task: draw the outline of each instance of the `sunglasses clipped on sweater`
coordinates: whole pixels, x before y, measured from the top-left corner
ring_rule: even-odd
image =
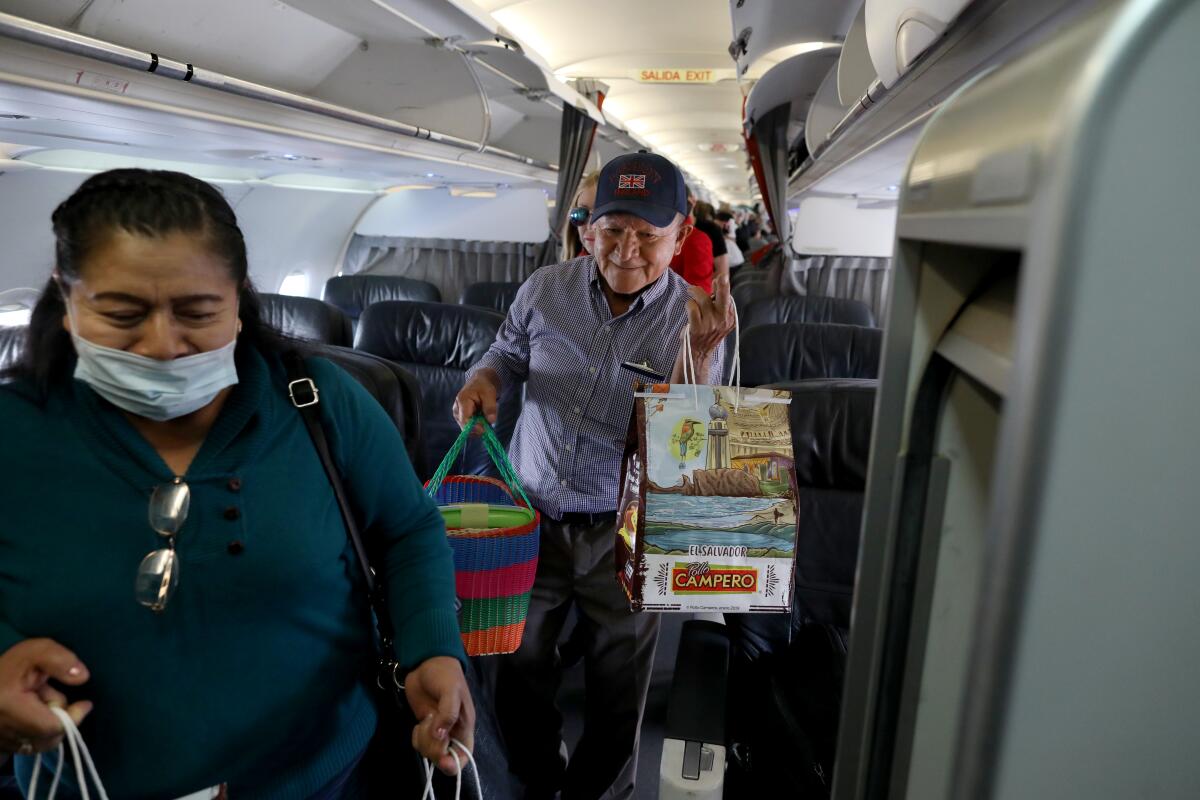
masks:
[[[582,206],[578,206],[570,210],[568,217],[570,223],[576,226],[584,225],[588,223],[592,209]]]

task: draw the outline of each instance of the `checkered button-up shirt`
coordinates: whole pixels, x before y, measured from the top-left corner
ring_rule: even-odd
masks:
[[[588,256],[537,270],[520,289],[494,344],[471,372],[487,367],[495,370],[505,385],[526,381],[526,399],[508,452],[532,502],[555,519],[568,512],[604,513],[616,509],[622,457],[633,404],[632,384],[636,376],[621,366],[623,362],[648,363],[653,370],[669,376],[676,360],[687,315],[687,283],[670,269],[640,295],[623,315],[613,317],[603,293],[594,260]],[[722,348],[717,348],[709,374],[714,384],[721,381]]]

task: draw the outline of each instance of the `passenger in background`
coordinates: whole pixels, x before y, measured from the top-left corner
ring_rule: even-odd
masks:
[[[601,170],[594,213],[595,255],[537,270],[521,288],[494,345],[471,372],[454,405],[455,418],[464,426],[477,412],[494,421],[501,389],[524,381],[527,395],[512,441],[510,455],[533,503],[542,511],[540,554],[522,645],[514,655],[501,657],[496,709],[510,752],[510,766],[528,788],[526,798],[551,798],[561,788],[563,800],[633,797],[640,723],[648,690],[658,627],[655,614],[633,614],[616,579],[613,546],[621,462],[633,403],[633,374],[621,367],[624,362],[642,363],[679,383],[683,374],[682,336],[687,325],[700,383],[721,382],[722,341],[732,327],[728,309],[668,269],[672,256],[680,251],[688,235],[686,189],[679,168],[661,156],[641,153],[614,158]],[[586,692],[584,733],[568,764],[562,759],[561,717],[554,704],[561,675],[555,645],[574,604],[583,614]]]
[[[746,212],[739,224],[736,232],[735,241],[737,242],[738,248],[742,251],[744,256],[748,257],[750,249],[749,243],[751,238],[757,233],[757,216],[752,212]]]
[[[563,237],[563,246],[560,260],[566,261],[593,253],[594,234],[590,221],[591,213],[595,203],[596,187],[600,172],[595,170],[583,177],[571,207]]]
[[[694,220],[692,216],[695,201],[690,189],[688,191],[686,224],[688,233],[679,252],[671,259],[670,268],[690,284],[698,287],[711,296],[713,291],[715,264],[712,239],[706,235],[695,235]]]
[[[717,212],[716,221],[722,232],[726,248],[729,268],[731,275],[744,263],[745,259],[735,240],[735,233],[736,225],[733,214],[728,211]]]
[[[719,284],[723,280],[728,283],[729,263],[723,229],[716,223],[714,207],[705,201],[697,201],[693,207],[693,213],[695,230],[702,232],[708,236],[712,245],[714,284]]]
[[[378,659],[363,581],[327,478],[299,412],[291,403],[282,354],[293,346],[265,325],[248,273],[245,243],[232,209],[218,190],[183,173],[122,169],[93,176],[55,210],[56,268],[34,310],[23,357],[0,390],[0,510],[0,757],[17,752],[17,775],[28,786],[36,753],[50,750],[63,739],[63,726],[47,706],[59,705],[80,727],[110,797],[178,797],[226,783],[232,797],[365,798],[366,752],[378,718],[369,675]],[[453,565],[440,514],[418,483],[399,435],[381,407],[354,380],[325,360],[311,358],[306,365],[317,384],[331,450],[386,588],[407,697],[421,723],[412,732],[412,744],[449,771],[448,735],[472,745],[474,717],[455,612]],[[385,771],[398,774],[405,752],[383,751]],[[42,760],[41,786],[49,784],[54,769]]]

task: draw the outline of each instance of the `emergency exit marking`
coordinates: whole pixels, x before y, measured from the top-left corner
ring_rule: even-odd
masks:
[[[647,69],[638,71],[637,80],[641,82],[672,83],[711,83],[716,81],[715,71],[711,69],[664,69],[660,70]]]
[[[129,82],[116,78],[98,73],[86,71],[79,71],[76,75],[75,83],[80,86],[116,94],[125,94],[129,86]]]

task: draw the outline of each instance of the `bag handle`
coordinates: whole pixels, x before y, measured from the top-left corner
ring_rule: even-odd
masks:
[[[525,502],[528,508],[534,509],[523,488],[518,475],[507,455],[504,447],[483,415],[477,414],[471,418],[463,428],[426,486],[427,495],[434,498],[477,424],[482,428],[482,440],[486,450],[508,488]]]
[[[735,410],[740,407],[741,383],[740,336],[740,321],[736,305],[731,302],[734,318],[734,353],[728,382],[726,386],[735,388]],[[685,383],[688,379],[690,366],[691,382],[693,386],[694,399],[698,396],[696,386],[696,366],[690,343],[690,319],[684,326],[681,336],[681,345],[684,355],[683,374]]]
[[[390,681],[392,694],[404,688],[399,673],[399,665],[394,654],[392,626],[384,592],[369,561],[368,554],[347,497],[341,476],[333,460],[319,410],[319,392],[315,382],[308,374],[301,354],[293,350],[282,355],[289,382],[288,390],[292,403],[299,411],[333,491],[347,534],[364,577],[369,603],[374,614],[381,650],[376,681],[380,688],[385,688],[384,681]]]

